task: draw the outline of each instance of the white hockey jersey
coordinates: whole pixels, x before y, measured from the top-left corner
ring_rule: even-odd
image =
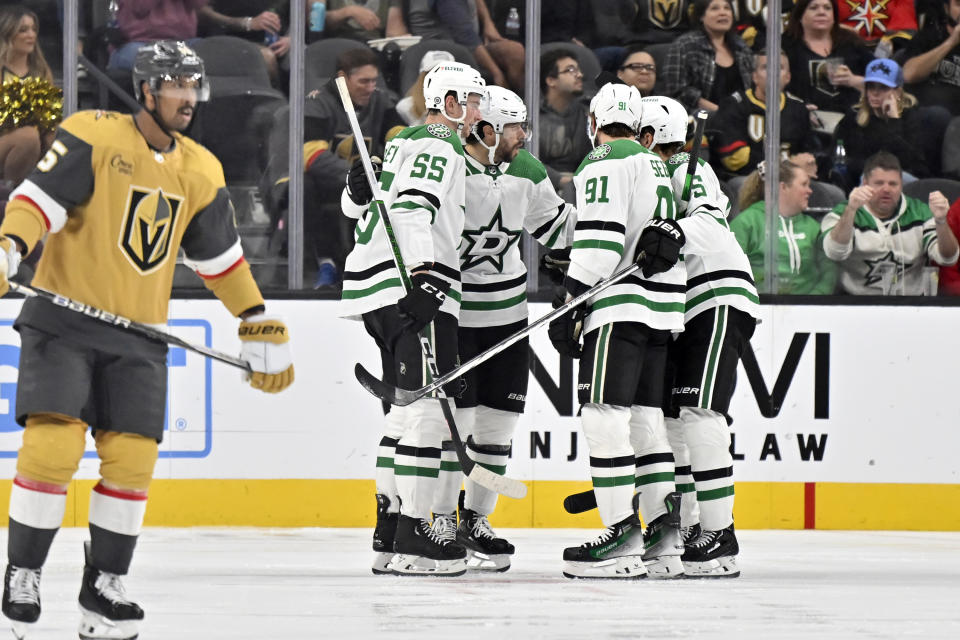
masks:
[[[542,163],[525,150],[521,150],[512,162],[488,166],[465,154],[466,174],[466,217],[460,250],[460,265],[463,288],[460,325],[467,327],[499,326],[527,319],[526,267],[521,257],[519,245],[523,229],[547,248],[567,246],[566,224],[573,207],[557,195]]]
[[[452,284],[441,311],[458,316],[461,294],[458,251],[464,220],[464,153],[459,135],[444,124],[435,123],[407,128],[392,139],[385,149],[383,169],[380,178],[380,189],[407,272],[421,263],[433,263],[432,271]],[[394,257],[376,202],[365,208],[355,205],[344,190],[341,200],[344,215],[358,219],[354,233],[356,244],[346,260],[343,281],[341,316],[357,318],[364,313],[396,303],[406,293],[394,262]]]
[[[678,204],[679,223],[687,240],[683,250],[687,273],[685,323],[704,311],[723,305],[732,306],[754,317],[758,317],[758,297],[749,260],[730,229],[727,221],[730,205],[712,168],[700,158],[690,186],[686,184],[689,153],[678,153],[667,161],[674,193]]]
[[[574,175],[577,217],[568,276],[590,287],[634,262],[638,239],[643,228],[651,218],[676,218],[675,201],[667,166],[661,159],[634,140],[619,139],[597,146],[584,160]],[[646,279],[637,272],[590,299],[584,329],[585,333],[612,322],[639,322],[655,329],[679,331],[683,329],[686,283],[686,270],[682,261],[669,270]]]

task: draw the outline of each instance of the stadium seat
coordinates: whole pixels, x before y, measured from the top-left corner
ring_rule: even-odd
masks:
[[[400,95],[404,95],[416,81],[419,75],[419,69],[421,60],[428,51],[439,50],[446,51],[453,55],[456,61],[477,68],[477,63],[472,53],[464,46],[449,40],[436,40],[423,40],[403,51],[400,58],[400,76],[399,91]]]
[[[903,185],[903,193],[908,196],[927,202],[931,192],[936,191],[941,191],[946,198],[952,203],[956,201],[960,196],[960,181],[941,178],[925,178]]]
[[[356,40],[345,38],[330,38],[316,41],[306,47],[304,65],[305,92],[309,92],[322,87],[336,74],[336,61],[338,56],[345,51],[358,48],[368,48],[365,44]]]
[[[830,183],[813,180],[809,183],[812,191],[808,204],[807,213],[819,219],[839,204],[846,202],[847,196],[841,188],[835,185]]]
[[[947,177],[960,179],[960,116],[956,116],[950,121],[945,132],[942,150],[942,173]]]

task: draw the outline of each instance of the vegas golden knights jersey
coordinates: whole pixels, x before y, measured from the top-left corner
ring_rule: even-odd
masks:
[[[29,247],[45,230],[50,232],[32,284],[142,323],[165,323],[178,251],[183,248],[186,260],[235,315],[263,302],[244,261],[232,205],[226,190],[221,165],[210,152],[187,137],[178,135],[171,151],[162,154],[150,149],[131,116],[101,111],[81,111],[63,121],[53,145],[30,176],[12,193],[1,232],[24,239]],[[225,281],[231,281],[232,294],[217,289]]]

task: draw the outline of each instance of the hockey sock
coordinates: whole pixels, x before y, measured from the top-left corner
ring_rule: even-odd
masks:
[[[399,506],[394,467],[397,442],[403,433],[403,425],[401,419],[401,412],[392,407],[385,417],[384,434],[379,444],[376,465],[375,476],[377,493],[387,496],[390,501],[388,512],[393,513],[399,511]]]
[[[504,411],[481,405],[476,410],[476,417],[473,434],[467,442],[468,455],[482,467],[504,476],[510,455],[512,438],[519,417],[518,413]],[[484,515],[490,515],[496,507],[498,494],[467,479],[466,484],[464,507]]]
[[[732,458],[729,450],[730,442],[729,428],[723,416],[713,410],[686,407],[681,409],[680,416],[684,429],[684,436],[689,450],[692,470],[700,512],[700,522],[703,529],[713,531],[727,528],[733,521],[734,488]]]
[[[10,495],[9,510],[8,561],[14,566],[36,570],[43,566],[54,538],[63,520],[65,510],[67,490],[65,486],[50,484],[31,480],[18,475],[14,480]]]
[[[404,428],[403,436],[397,442],[394,469],[401,514],[417,518],[429,519],[436,495],[441,459],[442,440],[450,436],[438,399],[424,398],[404,407],[393,407],[391,414],[397,413]]]
[[[636,457],[635,483],[639,496],[640,513],[644,521],[648,524],[667,511],[664,502],[667,495],[675,490],[675,463],[673,453],[668,439],[662,409],[635,405],[630,408],[630,440]]]
[[[583,406],[581,417],[584,432],[590,451],[590,470],[599,513],[604,525],[609,526],[624,520],[633,513],[632,498],[634,491],[634,457],[629,438],[629,426],[630,412],[628,408],[603,404],[588,403]]]
[[[101,571],[122,575],[127,573],[142,525],[147,501],[147,490],[118,489],[105,486],[102,481],[93,488],[90,501],[89,528],[91,535],[91,565]]]
[[[681,527],[691,526],[699,522],[699,508],[696,498],[695,487],[690,464],[689,451],[684,438],[682,422],[677,418],[666,417],[665,421],[668,438],[675,458],[675,476],[676,490],[682,494],[681,509]]]
[[[437,491],[431,511],[436,514],[445,514],[456,513],[460,490],[463,482],[463,474],[452,441],[447,440],[442,443],[440,465],[437,486]]]

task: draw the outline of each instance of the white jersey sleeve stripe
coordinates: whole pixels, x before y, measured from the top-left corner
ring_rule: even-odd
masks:
[[[212,278],[221,275],[227,271],[243,258],[243,251],[239,238],[230,248],[218,256],[209,259],[201,260],[192,260],[189,256],[185,256],[184,263],[202,277],[207,278]]]
[[[21,195],[33,202],[39,209],[49,224],[49,231],[54,234],[63,228],[67,220],[67,213],[66,209],[34,183],[26,179],[8,195],[10,201]]]

